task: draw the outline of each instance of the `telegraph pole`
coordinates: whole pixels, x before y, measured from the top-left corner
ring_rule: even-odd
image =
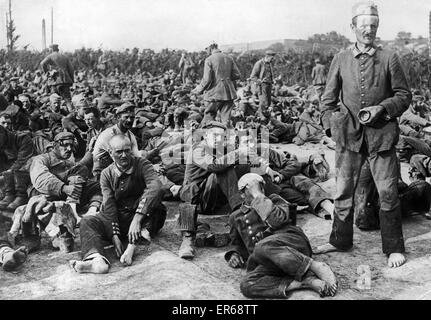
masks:
[[[54,24],[53,15],[53,9],[51,6],[51,47],[53,44],[53,33],[54,29],[53,24]]]
[[[43,51],[46,50],[46,32],[45,23],[45,19],[42,19],[42,49]]]

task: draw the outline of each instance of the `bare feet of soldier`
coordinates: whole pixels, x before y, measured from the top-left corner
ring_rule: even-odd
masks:
[[[389,255],[388,260],[388,266],[392,268],[400,267],[402,265],[406,262],[406,259],[404,255],[400,253],[393,253]]]
[[[134,252],[136,246],[132,244],[128,244],[128,245],[125,251],[122,255],[120,259],[120,261],[123,265],[128,266],[129,266],[132,264]]]
[[[75,260],[71,260],[69,263],[72,269],[79,273],[90,273],[101,274],[108,273],[109,269],[109,264],[101,257],[96,257],[94,258],[89,260],[79,261]]]
[[[337,293],[338,285],[337,280],[335,275],[331,269],[326,263],[313,260],[312,261],[309,270],[313,272],[319,279],[325,282],[327,286],[325,294],[327,296],[333,296]]]
[[[329,243],[326,244],[321,246],[319,246],[313,250],[313,254],[317,255],[318,254],[322,254],[331,252],[342,251],[340,250]]]
[[[28,254],[27,249],[25,246],[23,246],[17,249],[18,250],[8,252],[4,254],[3,269],[5,271],[12,271],[14,270],[24,263],[26,259]]]
[[[308,288],[316,292],[322,297],[329,296],[329,292],[327,283],[326,282],[321,280],[314,276],[306,276],[302,282],[303,286],[304,287]]]

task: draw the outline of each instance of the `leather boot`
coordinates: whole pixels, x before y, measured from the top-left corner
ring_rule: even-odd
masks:
[[[9,204],[13,202],[15,198],[15,188],[14,175],[11,173],[6,173],[2,176],[4,176],[4,192],[5,196],[1,202],[0,200],[0,209],[1,209],[5,210]]]
[[[8,247],[2,247],[4,248],[0,248],[0,262],[4,271],[8,271],[9,272],[14,270],[24,263],[27,257],[27,248],[23,247],[18,248],[20,249],[14,250]]]
[[[58,248],[62,253],[68,253],[73,251],[74,247],[74,240],[72,235],[67,231],[54,237],[52,241],[52,244],[54,248]]]
[[[15,174],[14,179],[15,185],[16,197],[13,202],[8,205],[6,209],[14,211],[17,207],[18,207],[22,205],[27,204],[28,200],[27,192],[26,191],[31,182],[29,173],[28,172],[16,171]]]
[[[178,254],[180,258],[187,259],[193,259],[195,255],[194,242],[194,237],[191,233],[187,232],[184,232],[183,234],[181,246],[180,246]]]

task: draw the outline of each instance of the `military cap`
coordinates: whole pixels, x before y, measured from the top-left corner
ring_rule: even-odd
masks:
[[[372,2],[359,2],[354,5],[352,9],[352,19],[358,16],[363,15],[371,15],[379,17],[378,16],[378,12],[377,5],[376,5]]]
[[[265,53],[266,55],[270,55],[273,56],[277,54],[272,50],[266,50]]]
[[[118,115],[122,113],[129,112],[134,112],[135,105],[134,104],[130,102],[125,102],[127,103],[124,103],[116,109],[116,110],[115,114]]]
[[[49,47],[52,49],[57,49],[58,51],[59,45],[57,44],[53,44]]]
[[[204,129],[217,128],[217,127],[225,130],[228,128],[225,125],[217,121],[211,121],[207,123],[202,127]]]
[[[75,138],[75,136],[70,132],[60,132],[55,136],[54,141],[70,140],[74,140]]]
[[[244,175],[238,180],[238,190],[240,190],[240,191],[247,187],[251,182],[256,181],[260,183],[265,183],[263,177],[255,173],[248,173]]]

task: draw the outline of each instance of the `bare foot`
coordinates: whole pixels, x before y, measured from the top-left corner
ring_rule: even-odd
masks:
[[[327,283],[327,295],[333,296],[337,293],[338,285],[337,280],[335,275],[331,269],[326,263],[313,260],[310,266],[310,270],[321,280]]]
[[[313,253],[317,255],[318,254],[322,254],[331,252],[342,251],[340,250],[329,243],[326,244],[321,246],[318,246],[314,251],[313,249]]]
[[[400,267],[402,265],[406,262],[406,259],[404,255],[400,253],[393,253],[389,255],[388,260],[388,266],[392,268]]]
[[[314,276],[307,276],[302,282],[303,286],[309,288],[314,291],[316,292],[322,297],[328,296],[329,294],[328,286],[326,282],[321,280]]]
[[[127,266],[129,266],[132,264],[134,251],[136,246],[129,243],[125,251],[121,257],[120,260],[121,263]]]
[[[24,263],[27,257],[27,247],[23,246],[17,249],[18,250],[7,252],[4,256],[3,269],[6,271],[10,271],[14,270]]]
[[[109,267],[109,266],[106,262],[102,257],[95,257],[94,259],[82,261],[72,260],[68,263],[76,272],[81,273],[92,273],[99,274],[108,273]]]

